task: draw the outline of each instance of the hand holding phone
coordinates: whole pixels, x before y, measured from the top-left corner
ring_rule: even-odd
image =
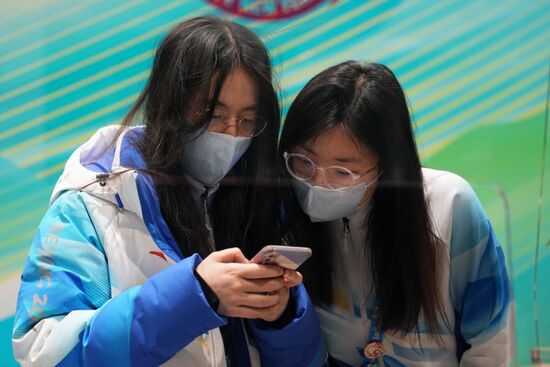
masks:
[[[286,269],[295,270],[312,255],[311,249],[306,247],[299,247],[276,245],[268,245],[263,248],[250,260],[255,263],[276,265]]]
[[[255,319],[259,318],[268,321],[273,321],[278,319],[287,307],[289,296],[289,287],[285,286],[284,274],[291,271],[281,269],[277,266],[265,266],[252,263],[245,257],[239,248],[230,248],[210,253],[196,268],[195,272],[210,289],[218,299],[217,306],[214,310],[222,316]]]

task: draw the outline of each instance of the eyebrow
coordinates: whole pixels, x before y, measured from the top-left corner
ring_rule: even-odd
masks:
[[[347,157],[343,156],[345,157],[337,157],[333,158],[334,161],[342,163],[350,163],[354,164],[357,163],[361,163],[361,160],[357,158],[353,157]],[[304,144],[299,147],[306,151],[310,154],[314,156],[318,155],[310,148]]]
[[[310,148],[304,144],[300,145],[297,147],[300,148],[306,151],[310,154],[314,156],[316,156],[316,153]]]
[[[253,106],[248,106],[241,109],[239,112],[243,112],[247,111],[252,112],[257,111],[257,109],[258,109],[256,105],[251,105]],[[215,105],[217,107],[221,107],[227,109],[228,107],[226,104],[220,101],[217,101]]]
[[[338,157],[334,158],[335,161],[343,163],[360,163],[361,161],[362,160],[352,157]]]

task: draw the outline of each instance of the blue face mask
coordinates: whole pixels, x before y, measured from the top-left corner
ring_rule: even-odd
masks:
[[[312,222],[323,222],[332,221],[340,218],[353,216],[360,209],[359,204],[370,184],[364,182],[342,190],[333,190],[318,186],[313,186],[306,182],[295,179],[292,179],[293,187],[299,203],[302,209],[310,218]]]
[[[211,132],[206,130],[186,144],[183,151],[182,166],[185,172],[206,186],[212,186],[219,182],[231,169],[246,151],[251,142],[252,137],[236,137],[226,134]]]

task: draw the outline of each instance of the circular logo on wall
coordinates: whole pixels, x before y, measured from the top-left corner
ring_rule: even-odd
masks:
[[[327,0],[205,0],[211,5],[238,16],[260,20],[275,20],[293,17],[301,14],[317,6]]]

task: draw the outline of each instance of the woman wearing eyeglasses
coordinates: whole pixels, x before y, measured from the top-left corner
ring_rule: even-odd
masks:
[[[332,366],[508,366],[510,352],[508,279],[502,250],[474,192],[465,180],[452,173],[421,167],[404,93],[394,74],[381,64],[350,61],[332,67],[315,76],[298,95],[288,111],[279,146],[293,191],[285,203],[286,224],[293,229],[288,237],[292,242],[310,244],[314,256],[303,266],[304,282],[318,311]]]
[[[311,366],[323,364],[326,356],[317,318],[297,272],[282,269],[277,266],[253,264],[248,261],[264,245],[281,242],[280,209],[277,193],[277,167],[276,146],[280,123],[279,109],[267,51],[258,37],[241,25],[215,18],[203,17],[181,22],[165,37],[156,54],[148,83],[120,127],[104,127],[72,154],[55,188],[49,208],[34,239],[22,276],[13,336],[14,355],[22,365],[51,366]]]

